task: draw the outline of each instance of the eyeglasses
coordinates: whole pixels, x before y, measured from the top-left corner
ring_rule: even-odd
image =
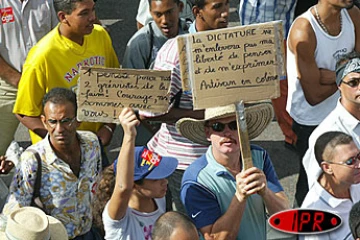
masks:
[[[229,129],[233,131],[237,130],[237,122],[235,121],[231,121],[233,122],[225,123],[226,124],[219,122],[214,123],[211,125],[207,127],[211,127],[215,132],[220,132],[224,131],[224,130],[226,126],[227,125]]]
[[[76,117],[72,118],[65,118],[60,120],[48,119],[47,121],[47,125],[48,123],[49,127],[54,128],[56,127],[57,123],[64,125],[63,126],[68,128],[72,126],[72,125],[76,119]]]
[[[324,161],[329,163],[331,164],[334,164],[346,166],[354,168],[360,168],[360,166],[355,166],[355,165],[359,160],[360,162],[360,151],[356,156],[352,157],[347,160],[343,162],[337,162],[339,163],[328,161]]]
[[[351,87],[351,88],[358,87],[358,86],[360,82],[360,78],[355,78],[347,82],[343,81],[341,82],[343,83]]]

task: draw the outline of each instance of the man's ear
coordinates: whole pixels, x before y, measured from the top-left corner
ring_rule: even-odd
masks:
[[[41,115],[41,120],[45,128],[47,129],[46,118],[44,115]]]
[[[202,16],[200,12],[200,8],[196,6],[193,6],[192,11],[195,18],[195,19],[199,18],[202,19]]]
[[[321,165],[321,167],[324,173],[331,175],[333,174],[333,172],[332,168],[330,164],[326,162],[322,162]]]
[[[209,142],[210,140],[210,128],[205,126],[204,128],[206,137]]]
[[[57,14],[58,18],[60,23],[68,24],[67,20],[66,19],[66,13],[63,11],[59,11]]]

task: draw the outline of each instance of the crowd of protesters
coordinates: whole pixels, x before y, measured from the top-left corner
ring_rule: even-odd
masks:
[[[122,64],[118,60],[107,28],[102,26],[95,13],[95,5],[102,3],[92,0],[1,0],[0,5],[0,198],[0,239],[60,240],[137,239],[266,239],[268,216],[293,207],[314,208],[337,213],[343,220],[343,225],[332,232],[299,237],[309,239],[353,239],[358,237],[360,189],[360,98],[360,11],[356,0],[280,1],[260,0],[254,1],[240,0],[238,5],[239,25],[246,25],[282,19],[286,52],[287,78],[280,81],[281,96],[271,102],[255,102],[245,105],[246,118],[250,140],[261,134],[275,116],[284,135],[284,145],[297,153],[300,169],[294,204],[290,203],[266,150],[256,145],[250,147],[253,167],[247,169],[243,166],[234,105],[194,110],[192,94],[182,90],[179,54],[176,36],[225,28],[229,25],[230,0],[141,0],[134,24],[138,29],[128,42]],[[155,114],[130,108],[123,108],[118,117],[123,134],[115,136],[115,123],[81,122],[77,119],[77,92],[80,67],[89,67],[171,70],[169,92],[171,101],[167,113]],[[29,129],[32,145],[23,150],[13,139],[19,122]],[[113,138],[123,140],[117,159],[108,159],[105,149]],[[151,132],[145,146],[137,146],[136,137],[140,131]],[[10,184],[6,184],[5,176],[13,178]]]

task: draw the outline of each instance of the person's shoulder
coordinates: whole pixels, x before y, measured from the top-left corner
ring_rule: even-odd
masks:
[[[201,171],[205,169],[208,165],[208,161],[205,153],[204,155],[197,159],[192,163],[189,166],[185,171],[183,177],[183,182],[188,181],[196,181],[197,178]]]
[[[134,33],[130,39],[128,43],[128,45],[136,43],[136,44],[140,44],[141,43],[146,42],[146,41],[150,36],[151,35],[150,32],[151,31],[150,28],[152,28],[150,22],[143,27]]]
[[[93,24],[94,27],[92,31],[88,36],[90,37],[88,38],[103,37],[109,37],[109,35],[105,28],[99,24]]]
[[[290,30],[290,34],[294,35],[294,34],[302,36],[306,36],[312,33],[314,33],[314,31],[311,24],[309,20],[305,18],[300,16],[301,17],[296,18],[293,23]]]
[[[99,144],[98,138],[96,134],[90,131],[84,131],[78,130],[77,133],[79,136],[81,140],[81,141],[88,142],[92,142],[98,144]]]

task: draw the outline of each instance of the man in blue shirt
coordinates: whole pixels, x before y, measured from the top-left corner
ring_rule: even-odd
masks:
[[[254,168],[243,169],[235,113],[235,105],[230,105],[223,107],[205,109],[205,120],[199,120],[185,118],[178,121],[177,128],[183,136],[197,143],[205,144],[211,142],[210,146],[205,154],[190,165],[185,172],[182,180],[181,199],[188,213],[206,240],[211,237],[215,239],[266,239],[266,208],[268,213],[272,214],[288,208],[288,200],[280,184],[270,159],[266,151],[258,146],[251,146],[251,151]],[[246,108],[247,119],[252,119],[255,124],[248,128],[249,138],[256,138],[272,119],[272,105],[265,103]],[[256,119],[261,115],[265,119]]]

